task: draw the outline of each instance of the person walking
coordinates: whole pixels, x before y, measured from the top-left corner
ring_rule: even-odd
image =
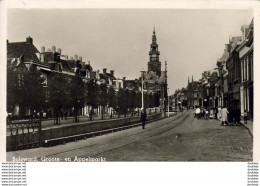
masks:
[[[230,108],[229,106],[228,112],[229,110],[228,121],[231,126],[232,124],[233,126],[234,116],[234,109],[232,105]]]
[[[218,112],[218,108],[216,106],[214,109],[214,118],[217,119]]]
[[[201,110],[199,107],[197,109],[196,107],[195,114],[195,118],[196,116],[198,120],[200,118]]]
[[[245,110],[244,113],[244,124],[247,124],[247,110]]]
[[[145,128],[145,124],[147,116],[145,111],[142,109],[141,114],[141,119],[143,130]]]
[[[223,107],[221,110],[221,126],[226,126],[228,124],[227,119],[228,113],[229,113],[227,109],[228,108]]]
[[[236,105],[235,108],[235,125],[238,126],[240,125],[240,118],[241,114],[240,109],[238,105]]]
[[[220,120],[221,116],[221,107],[218,107],[217,119]]]

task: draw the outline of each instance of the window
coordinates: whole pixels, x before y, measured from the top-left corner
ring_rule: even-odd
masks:
[[[253,79],[254,75],[253,62],[253,53],[252,51],[251,57],[251,61],[252,75],[252,82],[254,78]]]
[[[246,81],[247,77],[246,78],[247,74],[247,61],[245,57],[244,64],[244,81]]]
[[[241,81],[244,81],[244,60],[242,60],[241,63]]]
[[[249,71],[248,75],[249,75],[248,79],[251,80],[251,74],[252,70],[251,69],[251,55],[249,55],[249,59],[248,64],[249,62],[248,67],[248,71]]]

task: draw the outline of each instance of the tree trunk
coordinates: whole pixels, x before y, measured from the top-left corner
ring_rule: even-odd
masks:
[[[30,115],[29,120],[33,121],[33,111],[34,110],[30,109]]]
[[[110,119],[112,119],[113,109],[111,109]]]
[[[59,108],[58,113],[58,124],[60,124],[60,122],[61,110]]]
[[[78,108],[74,108],[74,121],[77,122],[78,122],[78,117],[76,116],[78,116],[77,112],[78,114]]]
[[[58,110],[55,110],[55,123],[53,124],[58,125]]]
[[[101,106],[101,120],[105,119],[104,118],[104,106]]]
[[[92,121],[93,113],[93,108],[91,106],[90,115],[90,121]]]

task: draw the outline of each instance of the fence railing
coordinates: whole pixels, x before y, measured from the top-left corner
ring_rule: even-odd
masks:
[[[32,120],[28,121],[17,121],[13,122],[11,121],[7,121],[7,151],[14,150],[24,149],[29,148],[40,147],[42,144],[41,120]]]

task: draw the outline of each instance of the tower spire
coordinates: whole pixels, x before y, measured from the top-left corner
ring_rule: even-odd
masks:
[[[193,74],[192,76],[192,83],[193,81]]]
[[[150,50],[149,53],[150,59],[148,63],[148,72],[151,71],[156,72],[156,75],[161,76],[161,61],[160,63],[159,58],[160,52],[158,50],[157,38],[156,37],[155,30],[155,26],[154,28],[152,38],[152,42],[150,46]]]
[[[188,78],[188,85],[190,83],[189,80],[189,75]]]
[[[155,27],[154,25],[153,34],[155,34]]]

